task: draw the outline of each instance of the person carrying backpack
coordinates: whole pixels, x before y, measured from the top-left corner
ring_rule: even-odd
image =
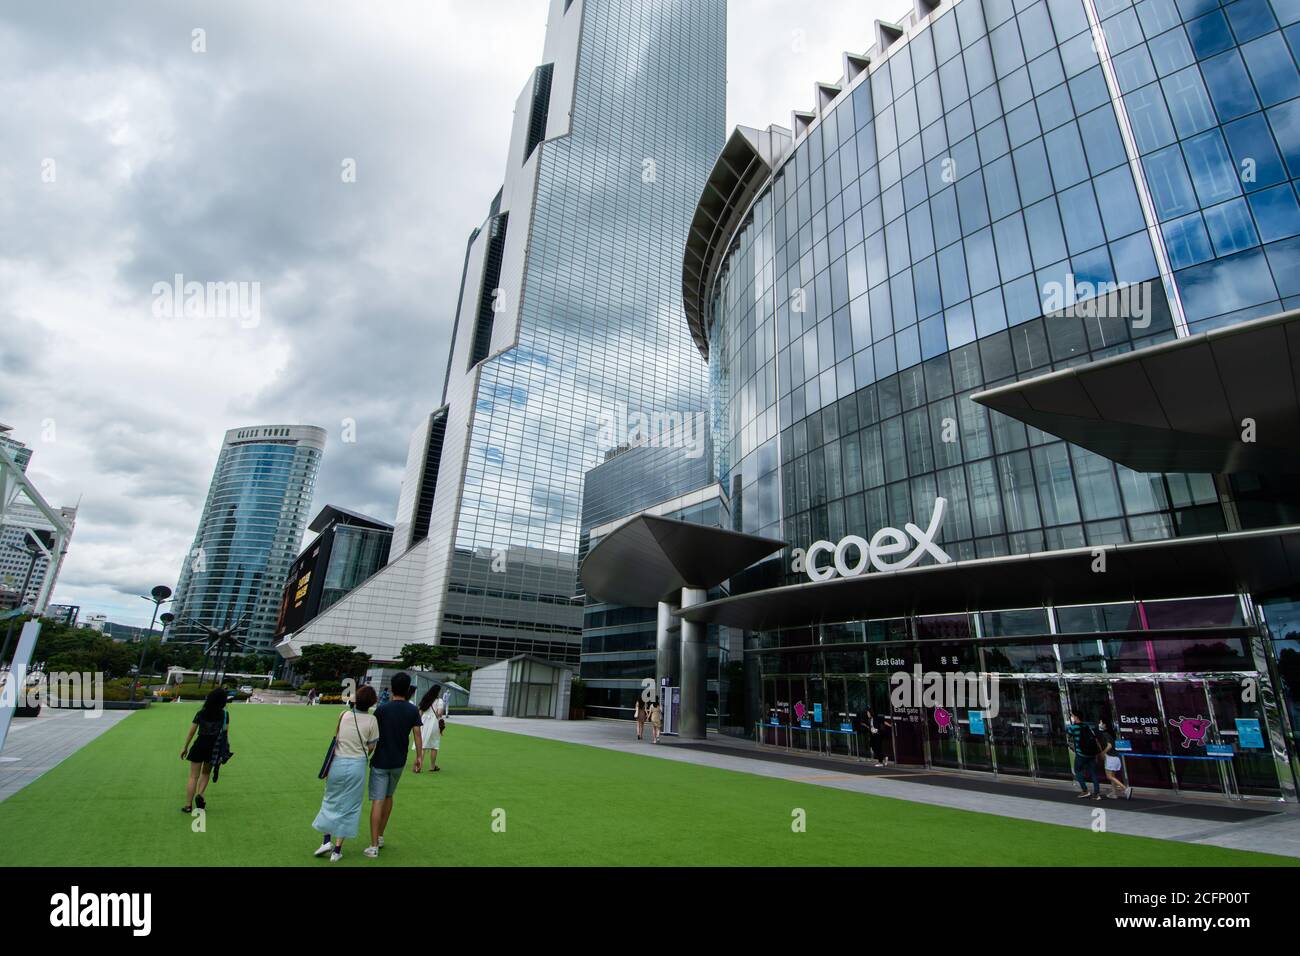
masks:
[[[185,806],[181,808],[182,813],[190,814],[196,805],[199,809],[207,808],[204,794],[210,778],[216,781],[220,766],[230,758],[229,735],[229,716],[226,710],[228,695],[224,688],[214,688],[208,695],[202,707],[196,714],[190,726],[180,757],[189,761],[190,765]]]
[[[1097,760],[1100,750],[1096,735],[1092,728],[1083,722],[1077,711],[1071,710],[1070,721],[1066,729],[1071,749],[1074,755],[1074,778],[1081,788],[1080,799],[1090,797],[1086,781],[1090,779],[1093,787],[1091,799],[1101,800],[1100,782],[1097,770]]]

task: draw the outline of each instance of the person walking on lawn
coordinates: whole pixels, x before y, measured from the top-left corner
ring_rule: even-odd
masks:
[[[342,857],[343,840],[357,837],[363,802],[368,757],[375,745],[379,734],[376,718],[367,711],[376,704],[377,696],[373,688],[367,685],[358,689],[353,707],[341,713],[335,729],[336,749],[328,774],[320,810],[312,825],[314,829],[323,834],[323,842],[313,855],[319,857],[329,854],[331,862],[338,862]]]
[[[409,699],[413,691],[411,678],[404,672],[398,672],[391,681],[392,699],[379,705],[374,714],[378,724],[379,738],[371,763],[369,779],[369,795],[371,802],[371,845],[362,852],[366,857],[376,858],[384,844],[384,834],[392,812],[393,796],[406,764],[408,743],[413,732],[416,752],[415,771],[421,772],[424,755],[421,733],[422,717],[419,710]]]
[[[204,793],[215,768],[219,767],[229,746],[228,728],[229,716],[226,710],[228,695],[225,689],[220,687],[212,690],[207,696],[203,705],[194,717],[181,752],[181,758],[189,761],[189,774],[187,783],[186,804],[180,810],[188,815],[196,805],[200,809],[206,809]]]

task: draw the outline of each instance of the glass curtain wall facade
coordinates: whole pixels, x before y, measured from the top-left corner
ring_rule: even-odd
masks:
[[[509,223],[498,261],[473,251],[468,282],[479,277],[488,301],[504,303],[485,328],[453,347],[447,395],[449,425],[430,537],[435,541],[426,575],[437,641],[459,648],[464,658],[488,660],[522,652],[576,665],[583,622],[577,579],[584,474],[624,441],[630,415],[701,414],[706,407],[707,368],[691,345],[680,304],[680,249],[700,188],[722,142],[725,120],[725,0],[647,3],[642,0],[581,0],[552,6],[551,29],[558,38],[576,17],[574,60],[560,55],[543,83],[531,82],[520,104],[531,104],[522,169],[537,165],[530,210],[520,208],[519,186],[506,183]],[[549,139],[538,139],[537,109],[549,109]],[[554,135],[557,115],[570,114],[567,133]],[[527,243],[516,261],[513,242]],[[471,306],[483,297],[461,296]]]
[[[868,66],[809,121],[735,228],[703,305],[712,382],[718,475],[729,490],[737,529],[783,538],[794,547],[928,519],[939,496],[949,503],[937,540],[954,560],[1231,530],[1294,512],[1294,491],[1204,475],[1140,474],[970,402],[972,392],[1300,304],[1300,215],[1295,192],[1300,160],[1300,81],[1297,77],[1300,7],[1292,0],[1242,0],[1222,7],[1212,0],[959,0],[907,19],[905,36],[877,43]],[[864,628],[902,627],[912,641],[917,622],[858,624],[752,638],[764,676],[822,682],[847,669],[864,681],[849,703],[867,694],[865,648],[831,660],[812,644],[864,641]],[[732,581],[741,590],[802,581],[789,551]],[[1146,306],[1118,316],[1087,302],[1104,282],[1128,286]],[[1268,661],[1235,650],[1197,664],[1215,675],[1265,669]],[[1112,669],[1103,650],[1078,658],[1045,645],[1056,673]],[[790,683],[768,686],[762,711],[794,706]],[[1248,487],[1258,507],[1236,508],[1236,487]],[[1177,663],[1153,651],[1148,675]],[[845,703],[842,680],[834,698],[817,698],[831,711]],[[783,645],[805,648],[782,656],[758,651]],[[1060,684],[1054,715],[1070,693]]]
[[[338,525],[333,530],[334,538],[326,571],[319,611],[325,610],[385,565],[392,542],[391,530]]]
[[[243,640],[258,648],[270,648],[279,615],[282,593],[309,518],[315,481],[326,438],[325,430],[312,426],[259,426],[227,431],[191,550],[183,562],[172,608],[177,618],[170,635],[177,640],[195,640],[204,634],[195,624],[220,629],[246,620]]]

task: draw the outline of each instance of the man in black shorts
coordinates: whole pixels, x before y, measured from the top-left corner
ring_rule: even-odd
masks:
[[[379,737],[371,762],[369,781],[369,794],[372,804],[370,825],[372,844],[362,852],[367,857],[376,858],[383,845],[384,833],[392,811],[393,795],[405,767],[410,735],[413,729],[416,751],[415,772],[421,771],[423,756],[421,733],[422,720],[418,708],[408,700],[412,693],[412,681],[405,672],[399,672],[392,678],[391,685],[393,699],[378,706],[374,715],[378,721]]]

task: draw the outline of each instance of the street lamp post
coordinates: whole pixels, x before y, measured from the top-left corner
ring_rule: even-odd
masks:
[[[158,585],[151,590],[151,596],[140,596],[146,600],[151,601],[154,605],[153,614],[149,628],[149,634],[147,638],[143,639],[141,653],[131,691],[130,701],[135,702],[137,689],[142,671],[148,641],[151,637],[161,604],[166,603],[171,599],[172,591],[168,586]]]

